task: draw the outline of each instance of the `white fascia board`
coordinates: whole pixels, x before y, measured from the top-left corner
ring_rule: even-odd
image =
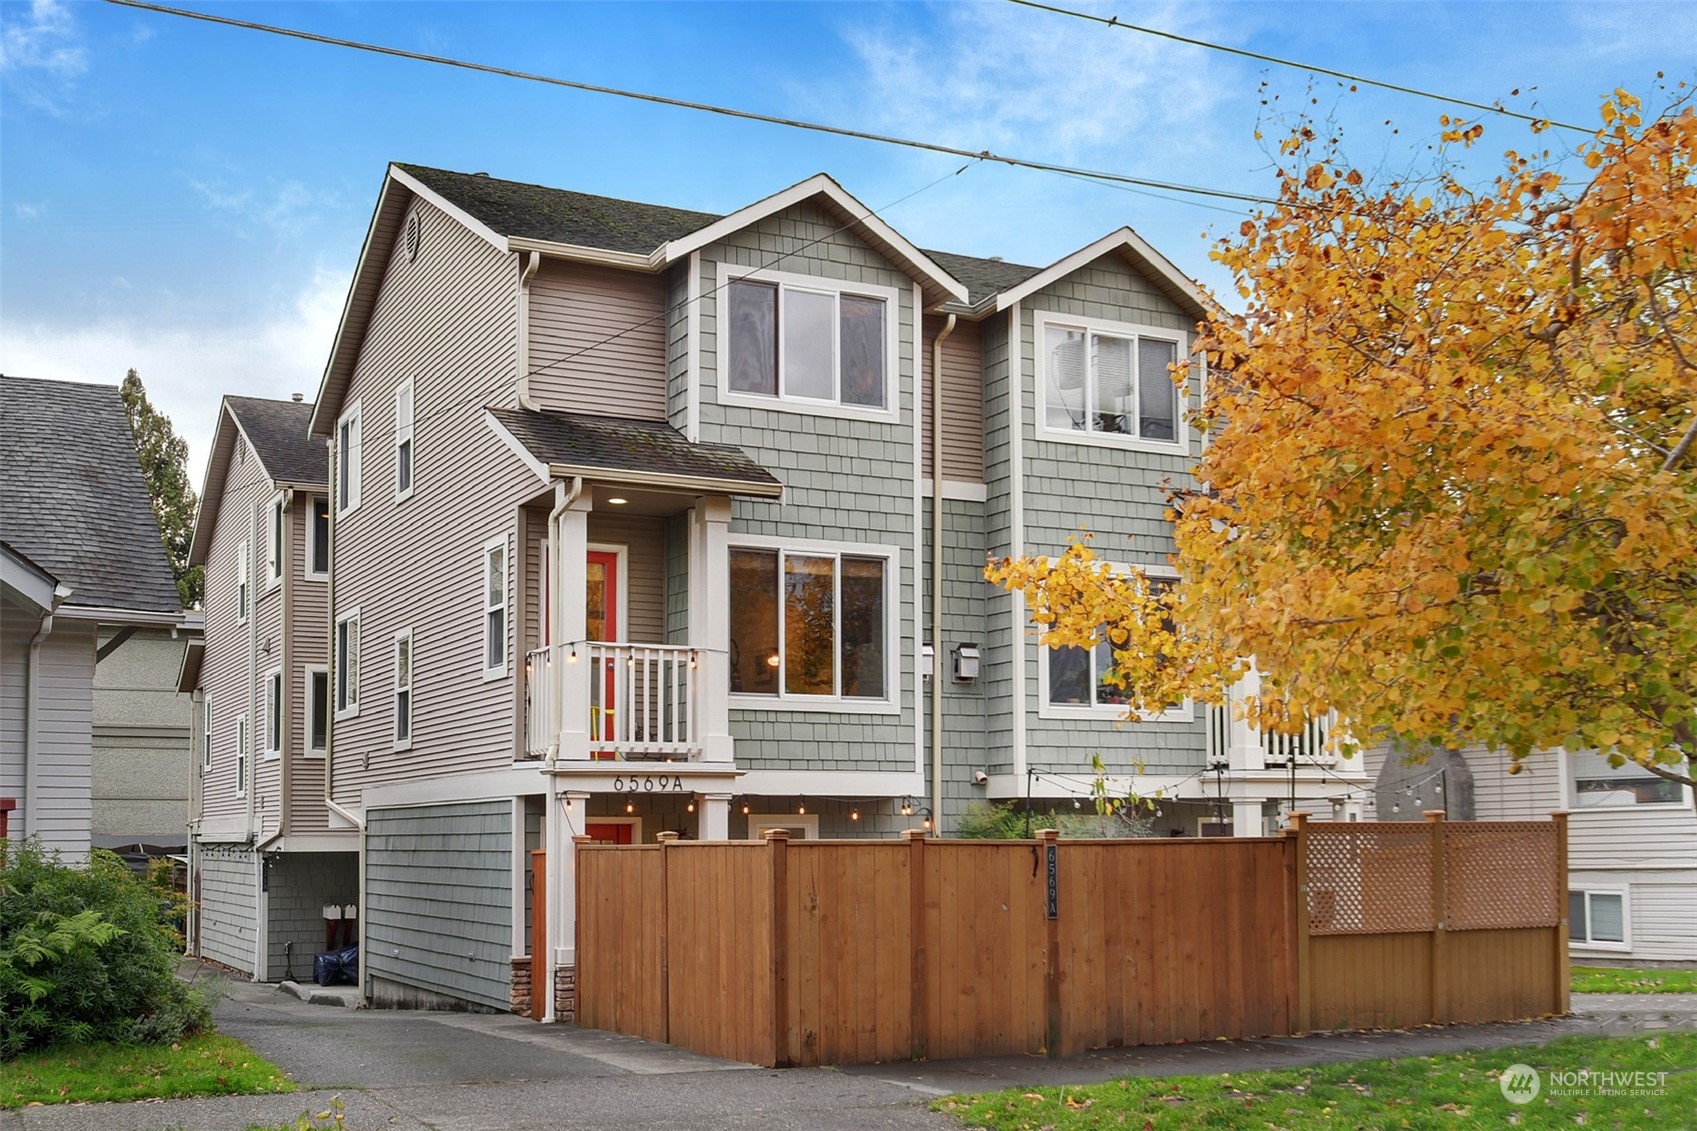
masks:
[[[236,424],[225,397],[221,400],[216,428],[207,464],[191,539],[188,562],[192,566],[204,566],[209,553],[213,529],[224,493],[234,441]]]
[[[187,614],[183,611],[173,612],[159,612],[128,609],[117,607],[65,605],[58,609],[56,615],[66,620],[89,621],[110,625],[123,625],[173,627],[179,627]]]
[[[354,303],[362,288],[379,286],[387,260],[388,247],[376,248],[376,238],[381,218],[391,202],[390,195],[397,183],[395,177],[396,171],[392,165],[386,171],[383,184],[368,227],[344,303],[308,424],[309,435],[330,436],[341,410],[341,396],[337,397],[332,407],[328,395],[331,383],[339,368],[338,361],[346,350],[354,348],[348,341]],[[350,358],[346,365],[350,379],[354,360]]]
[[[63,596],[58,593],[61,588],[56,579],[26,558],[8,548],[0,547],[1,578],[7,591],[41,612],[53,612],[57,599],[61,600],[71,592],[67,587]]]
[[[852,217],[872,235],[889,246],[907,269],[926,283],[962,302],[968,299],[967,289],[920,249],[851,195],[827,174],[819,173],[791,187],[737,211],[689,235],[662,245],[656,258],[659,266],[668,265],[723,239],[773,214],[818,196],[825,196],[839,209]]]
[[[508,251],[507,238],[491,229],[481,221],[450,202],[403,170],[391,163],[388,176],[408,189],[416,196],[427,201],[454,219],[497,250],[504,253]]]
[[[1104,255],[1114,251],[1129,252],[1143,266],[1154,272],[1194,306],[1192,312],[1197,318],[1205,317],[1216,307],[1194,282],[1129,227],[1123,227],[1072,253],[1013,288],[997,293],[993,311],[1003,311]]]
[[[546,792],[542,761],[499,770],[419,779],[364,787],[359,810],[366,816],[375,809],[412,807],[452,802],[470,802],[495,799],[507,799]]]
[[[548,257],[575,262],[653,273],[665,264],[658,262],[658,250],[652,254],[630,253],[523,237],[507,237],[503,249],[511,253],[536,252]]]
[[[548,466],[536,458],[493,414],[486,411],[483,419],[486,425],[519,460],[527,468],[545,484],[551,482],[551,475]]]
[[[582,478],[588,482],[677,489],[702,494],[715,494],[774,499],[781,499],[784,491],[783,484],[768,484],[666,473],[559,464],[549,464],[549,470],[552,478],[565,479]]]

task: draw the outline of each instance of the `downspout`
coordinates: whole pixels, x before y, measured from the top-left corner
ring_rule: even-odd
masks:
[[[931,612],[932,616],[933,666],[931,703],[932,787],[931,811],[935,828],[941,833],[943,814],[943,642],[943,453],[942,345],[955,329],[957,316],[951,313],[933,342],[931,371],[932,431],[932,525],[930,575],[932,586]]]
[[[530,282],[539,268],[541,257],[539,252],[531,251],[521,272],[518,285],[517,334],[517,366],[518,370],[517,395],[520,407],[530,411],[540,411],[540,406],[531,396],[530,385],[529,327],[530,317]]]

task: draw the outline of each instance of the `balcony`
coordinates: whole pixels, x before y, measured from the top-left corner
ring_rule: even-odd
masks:
[[[705,681],[709,667],[703,650],[692,646],[599,642],[582,642],[533,649],[526,656],[525,752],[530,759],[541,759],[556,751],[560,759],[666,762],[699,761],[703,756]]]
[[[1337,762],[1337,753],[1326,746],[1332,730],[1337,724],[1337,714],[1333,712],[1321,718],[1310,720],[1299,733],[1292,735],[1252,730],[1242,719],[1234,719],[1231,703],[1212,706],[1206,711],[1208,765],[1225,764],[1238,769],[1259,769],[1297,765],[1331,766]]]

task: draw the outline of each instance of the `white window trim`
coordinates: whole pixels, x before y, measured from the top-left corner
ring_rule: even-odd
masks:
[[[737,549],[778,550],[786,554],[878,558],[885,560],[885,698],[879,699],[833,695],[791,695],[784,692],[781,674],[777,694],[728,693],[728,705],[731,710],[766,711],[809,711],[818,713],[900,715],[902,637],[901,632],[901,549],[896,545],[803,540],[734,534],[728,538],[727,552]],[[783,601],[779,600],[779,639],[781,648]],[[840,669],[840,650],[836,660]]]
[[[241,625],[246,624],[252,611],[251,561],[251,543],[244,539],[239,546],[238,552],[239,556],[237,572],[237,611],[236,624]]]
[[[265,672],[261,685],[261,751],[263,759],[274,760],[281,756],[281,743],[286,730],[283,676],[282,668],[272,668]],[[274,729],[278,739],[278,746],[272,747],[271,740]],[[270,695],[274,687],[276,691],[276,699],[274,704]]]
[[[1174,441],[1163,441],[1122,434],[1053,429],[1047,423],[1048,379],[1045,348],[1046,328],[1052,325],[1083,331],[1087,334],[1098,332],[1120,337],[1147,337],[1176,343],[1178,358],[1190,357],[1190,333],[1162,327],[1094,318],[1074,317],[1053,311],[1035,310],[1032,344],[1034,358],[1033,377],[1036,388],[1035,432],[1037,439],[1185,456],[1191,453],[1191,420],[1193,393],[1188,382],[1179,401]]]
[[[314,674],[322,674],[325,678],[325,691],[326,745],[328,741],[328,726],[334,716],[334,690],[330,680],[329,666],[325,664],[309,664],[303,666],[303,682],[304,710],[302,720],[301,748],[307,757],[323,759],[326,753],[326,746],[313,746],[311,733],[314,695],[312,688]]]
[[[201,769],[203,774],[210,772],[213,762],[213,730],[214,716],[212,706],[212,699],[209,693],[203,692],[202,698]]]
[[[413,630],[410,626],[396,632],[392,639],[391,745],[394,751],[410,750],[413,745],[415,719],[414,674],[416,667]],[[407,692],[407,736],[402,738],[395,734],[398,718],[398,700],[402,691]],[[400,671],[399,656],[401,644],[404,639],[408,653],[408,681],[403,687],[399,678]]]
[[[335,458],[334,479],[332,485],[333,514],[338,518],[352,513],[358,509],[361,499],[364,434],[361,403],[355,402],[338,418],[333,443],[333,453]],[[348,461],[350,467],[346,472],[348,483],[348,503],[343,505],[341,485],[344,473],[343,462],[349,456],[342,447],[343,429],[351,423],[355,442],[348,444],[353,456]]]
[[[413,378],[408,377],[397,387],[395,397],[395,436],[392,449],[395,460],[395,502],[400,503],[411,497],[415,490],[418,468],[415,436],[416,408],[416,385]],[[403,443],[409,445],[408,483],[403,487],[400,482],[400,451]],[[404,395],[407,406],[407,414],[404,424],[401,409]]]
[[[715,294],[719,321],[715,353],[718,404],[767,410],[900,423],[901,382],[898,368],[901,336],[901,292],[896,288],[759,268],[752,268],[721,262],[718,266],[718,285]],[[782,289],[786,286],[815,292],[880,299],[886,302],[887,318],[885,352],[885,403],[883,407],[860,406],[783,394]],[[729,385],[728,285],[739,279],[776,285],[780,289],[777,351],[780,393],[773,397],[730,390]]]
[[[306,531],[307,552],[304,564],[304,573],[306,578],[314,580],[327,580],[329,575],[328,570],[320,571],[313,570],[313,564],[316,559],[319,539],[316,530],[315,512],[318,499],[323,498],[325,502],[327,515],[326,531],[328,534],[328,523],[333,520],[332,496],[309,495],[306,517]],[[328,565],[328,553],[325,561]]]
[[[763,832],[765,828],[793,827],[799,826],[807,830],[806,840],[820,840],[819,827],[819,816],[815,814],[751,813],[746,816],[747,828],[745,839],[755,841],[763,840]]]
[[[1050,702],[1050,664],[1052,649],[1041,641],[1040,634],[1034,641],[1038,650],[1038,717],[1047,720],[1081,720],[1118,722],[1128,720],[1131,714],[1128,704],[1103,704],[1057,705]],[[1188,699],[1162,712],[1136,712],[1137,718],[1145,722],[1189,722],[1195,719],[1194,701]],[[1178,572],[1168,566],[1108,562],[1114,573],[1125,576],[1137,568],[1153,579],[1178,580]]]
[[[343,708],[338,675],[343,665],[340,653],[340,643],[343,625],[350,621],[361,622],[361,609],[357,606],[336,617],[332,641],[331,677],[329,691],[331,696],[332,720],[337,721],[359,717],[360,708],[359,682],[363,672],[360,653],[363,649],[364,634],[362,622],[357,631],[357,644],[354,654],[353,677],[349,683],[349,705]]]
[[[1592,920],[1588,898],[1593,894],[1620,896],[1623,942],[1579,940],[1572,935],[1573,923],[1569,923],[1570,947],[1613,952],[1629,952],[1632,948],[1632,925],[1630,888],[1615,886],[1582,886],[1569,884],[1569,893],[1583,893],[1586,897],[1586,920],[1588,933]],[[1561,912],[1564,916],[1568,914],[1568,908],[1564,905]]]
[[[1651,802],[1617,802],[1598,804],[1581,801],[1578,784],[1581,779],[1573,770],[1574,759],[1572,753],[1565,754],[1567,761],[1567,772],[1564,776],[1567,792],[1567,809],[1570,813],[1585,812],[1612,812],[1617,813],[1633,811],[1666,812],[1677,810],[1689,810],[1692,806],[1692,787],[1681,785],[1679,798],[1673,801]],[[1618,768],[1624,770],[1635,763],[1629,762]]]
[[[482,624],[479,636],[482,648],[480,661],[484,682],[507,678],[511,672],[513,627],[512,604],[512,554],[507,535],[503,534],[484,543],[479,556],[478,581]],[[503,576],[502,580],[503,602],[498,606],[488,601],[489,558],[491,550],[502,549]],[[489,616],[497,607],[503,610],[502,660],[498,667],[489,665]]]
[[[266,590],[269,591],[281,585],[284,565],[282,558],[285,526],[289,520],[284,495],[279,492],[269,502],[266,509],[266,529],[265,534],[266,556]]]
[[[249,717],[246,712],[241,712],[236,719],[235,797],[245,798],[248,791],[248,778],[251,772],[249,746],[250,742]]]

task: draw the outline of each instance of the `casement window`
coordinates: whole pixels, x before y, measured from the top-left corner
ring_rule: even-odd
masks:
[[[213,713],[210,695],[203,693],[202,707],[201,748],[201,766],[203,773],[210,772],[212,765],[213,735]]]
[[[264,676],[261,731],[263,740],[263,756],[269,759],[278,757],[281,751],[283,730],[283,678],[281,670],[273,669]]]
[[[831,702],[831,709],[888,708],[896,682],[897,600],[893,589],[898,575],[898,551],[891,547],[832,545],[796,546],[770,544],[733,546],[729,552],[731,642],[729,659],[731,695],[751,697],[746,707],[774,705],[815,708]]]
[[[281,582],[283,570],[283,548],[286,513],[284,496],[280,494],[272,500],[267,509],[265,578],[267,588],[275,587]]]
[[[1130,689],[1118,686],[1112,680],[1115,668],[1112,643],[1105,639],[1088,648],[1075,646],[1055,647],[1041,646],[1039,716],[1047,718],[1100,718],[1118,720],[1126,716]],[[1193,717],[1192,708],[1186,704],[1176,704],[1154,717],[1172,720],[1185,720]],[[1172,576],[1150,576],[1148,580],[1152,591],[1158,593],[1168,591],[1177,581]]]
[[[507,542],[504,537],[485,544],[482,557],[481,583],[483,596],[483,650],[485,679],[507,675],[507,622],[508,588]]]
[[[1608,949],[1630,949],[1629,939],[1628,900],[1624,889],[1588,890],[1569,890],[1569,938],[1571,943]]]
[[[359,506],[361,490],[361,407],[357,403],[345,412],[339,421],[336,436],[336,491],[338,516],[353,511]]]
[[[413,489],[414,465],[414,404],[415,384],[412,378],[408,378],[397,388],[395,396],[395,496],[398,502],[411,496]]]
[[[360,610],[356,608],[337,617],[334,641],[335,689],[335,713],[337,718],[355,717],[359,711],[360,638]]]
[[[894,289],[764,271],[752,278],[737,278],[729,265],[721,269],[721,396],[729,402],[756,405],[777,401],[784,407],[804,410],[841,409],[885,415],[894,413],[898,293]]]
[[[330,544],[330,509],[328,496],[312,496],[308,532],[308,576],[320,578],[327,577],[329,570]]]
[[[1181,331],[1039,314],[1036,323],[1036,377],[1040,394],[1039,429],[1044,438],[1084,441],[1157,450],[1187,451],[1183,404],[1168,368],[1185,356],[1187,338]]]
[[[245,712],[237,715],[236,728],[235,791],[238,798],[246,796],[248,788],[250,748],[249,717]]]
[[[393,741],[395,749],[405,749],[411,747],[413,710],[412,684],[413,658],[413,637],[411,627],[396,633],[393,643]]]
[[[249,616],[251,599],[250,576],[250,543],[245,540],[239,546],[239,558],[237,570],[237,624],[244,624]]]
[[[1610,766],[1607,757],[1591,752],[1577,752],[1570,754],[1574,808],[1592,808],[1672,803],[1685,804],[1685,790],[1682,785],[1655,776],[1629,760],[1618,766]]]
[[[328,669],[321,665],[310,665],[305,668],[306,708],[305,716],[306,732],[305,751],[310,756],[324,756],[328,743],[330,703]]]

